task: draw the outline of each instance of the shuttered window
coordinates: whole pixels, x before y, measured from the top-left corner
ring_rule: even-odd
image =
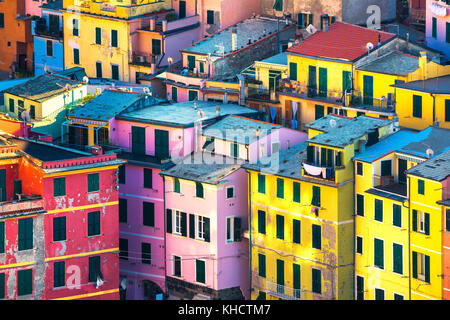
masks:
[[[417,232],[418,228],[417,229],[418,225],[417,223],[418,215],[418,211],[414,209],[412,211],[412,227],[413,231]]]
[[[437,37],[437,19],[436,17],[432,17],[432,38],[436,39]]]
[[[28,295],[32,294],[33,288],[33,271],[32,269],[29,269],[25,270],[21,270],[17,271],[17,295],[20,296]]]
[[[364,278],[360,276],[356,276],[356,300],[364,300]]]
[[[173,86],[171,86],[171,100],[175,102],[178,102],[178,91],[177,87]]]
[[[446,43],[448,43],[449,45],[450,41],[450,22],[446,22]],[[447,0],[447,4],[450,4],[450,1]]]
[[[89,174],[87,175],[88,183],[88,192],[94,192],[99,191],[99,173],[92,173],[94,174]]]
[[[294,295],[295,298],[300,298],[301,280],[301,278],[300,265],[294,263],[293,266],[293,281]]]
[[[54,197],[62,196],[66,195],[66,184],[64,176],[59,178],[55,178],[53,179],[54,191]]]
[[[181,277],[181,257],[177,256],[173,256],[173,275],[177,277]]]
[[[77,19],[73,19],[72,22],[72,35],[75,36],[79,36],[79,20]]]
[[[4,299],[5,297],[6,286],[5,281],[5,273],[0,273],[0,299]]]
[[[141,242],[141,254],[142,264],[151,264],[151,245],[152,244],[143,242],[142,244]]]
[[[95,42],[96,44],[100,44],[101,46],[101,28],[97,27],[95,29]]]
[[[279,11],[283,11],[283,0],[275,0],[275,2],[273,8],[274,10]]]
[[[315,105],[315,120],[316,120],[320,119],[324,117],[324,106],[322,105]]]
[[[195,56],[188,55],[187,57],[188,61],[188,67],[189,71],[193,71],[193,70],[195,67]]]
[[[284,197],[284,180],[280,178],[277,178],[277,197],[283,199]]]
[[[399,244],[393,243],[393,272],[400,274],[403,274],[403,246]]]
[[[374,219],[377,221],[383,222],[383,201],[379,199],[375,199],[374,202],[375,210],[375,214]]]
[[[154,203],[150,202],[143,202],[143,224],[144,226],[155,227],[155,212]]]
[[[200,260],[196,260],[196,281],[200,283],[206,283],[205,266],[205,261]]]
[[[384,269],[384,241],[379,239],[374,239],[374,265],[379,268]]]
[[[0,254],[5,252],[5,222],[0,222]]]
[[[207,10],[207,24],[214,24],[214,11],[211,10]]]
[[[180,193],[180,182],[178,178],[174,178],[174,192],[176,193]]]
[[[188,90],[188,101],[191,101],[198,100],[198,91],[194,90]]]
[[[127,199],[125,199],[119,198],[119,222],[123,223],[127,223]]]
[[[312,247],[316,249],[321,249],[321,227],[322,226],[313,224],[312,227]]]
[[[314,206],[316,206],[320,207],[321,201],[320,191],[320,187],[314,186],[312,187],[313,195],[312,202],[310,203]]]
[[[73,51],[73,64],[79,65],[80,63],[79,54],[79,50],[78,48],[74,48]]]
[[[145,137],[145,128],[143,127],[138,127],[132,126],[132,153],[141,155],[145,155],[145,146],[146,142]]]
[[[155,132],[155,156],[159,159],[165,159],[169,158],[169,132],[166,130],[160,130],[156,129]]]
[[[172,233],[172,210],[170,209],[166,209],[166,232],[170,234]]]
[[[120,167],[119,165],[118,172],[118,180],[119,184],[125,184],[126,180],[125,181],[126,177],[125,171],[126,169],[125,165],[121,165]]]
[[[399,227],[401,227],[401,206],[396,204],[393,204],[393,225]]]
[[[23,219],[19,219],[18,224],[18,249],[19,251],[24,250],[28,250],[33,248],[33,218],[25,218]]]
[[[96,211],[94,212],[89,212],[88,215],[88,236],[91,236],[100,235],[100,211]]]
[[[375,300],[383,300],[385,299],[385,295],[384,290],[376,288],[375,291]]]
[[[363,238],[359,236],[356,236],[356,253],[361,254],[363,254]]]
[[[259,273],[258,273],[260,277],[266,277],[266,256],[263,254],[258,254],[258,265]]]
[[[196,197],[201,198],[205,197],[204,196],[204,192],[203,185],[201,183],[197,182],[196,183]]]
[[[114,47],[118,47],[118,31],[116,30],[111,30],[111,46]]]
[[[159,39],[152,39],[152,54],[155,55],[161,55],[161,40]]]
[[[425,193],[425,185],[424,180],[418,179],[418,194],[424,195]]]
[[[233,157],[238,158],[239,156],[239,144],[238,144],[234,142],[232,143],[230,143],[230,153],[231,157]]]
[[[301,203],[300,202],[300,194],[301,196],[300,189],[300,184],[301,183],[293,181],[293,202]]]
[[[295,81],[297,81],[297,63],[290,62],[289,64],[290,80]]]
[[[360,162],[358,162],[357,165],[357,175],[363,176],[363,164]]]
[[[102,63],[100,62],[96,62],[96,76],[97,78],[101,78],[103,77],[102,74]]]
[[[284,216],[278,215],[276,215],[276,233],[277,239],[284,239]]]
[[[119,80],[119,66],[117,65],[112,64],[111,67],[111,78],[114,80]]]
[[[276,262],[277,270],[277,292],[281,293],[284,292],[284,261],[279,259],[278,258]]]
[[[259,174],[258,175],[258,192],[262,194],[265,194],[265,175]]]
[[[66,240],[66,217],[54,217],[53,220],[53,241],[62,241]]]
[[[422,118],[422,96],[414,95],[413,96],[413,117],[420,118]]]
[[[9,101],[9,111],[13,113],[15,112],[15,106],[14,102],[15,100],[10,98]]]
[[[266,215],[265,211],[259,210],[258,211],[258,233],[263,234],[267,233],[266,232]]]
[[[356,202],[357,212],[356,212],[358,216],[364,216],[364,195],[358,194],[356,196]]]
[[[350,90],[352,85],[351,72],[349,71],[343,71],[342,76],[342,84],[343,92],[347,92],[347,90]]]
[[[89,257],[89,282],[93,282],[97,281],[97,276],[100,276],[101,278],[101,268],[100,263],[101,259],[100,256],[92,256],[94,257]]]
[[[293,243],[301,244],[301,224],[300,220],[293,219]]]
[[[312,268],[312,292],[315,293],[321,294],[321,270],[316,269]]]
[[[153,181],[152,169],[145,168],[144,167],[143,172],[144,188],[151,189],[152,189],[152,179]]]
[[[46,43],[46,54],[48,57],[52,57],[53,55],[53,41],[51,40],[47,40]]]
[[[445,102],[445,122],[450,122],[450,99],[446,99]],[[449,29],[447,34],[450,34],[450,30]],[[447,25],[450,25],[450,23],[447,23]]]
[[[65,285],[65,262],[63,261],[57,261],[59,262],[54,262],[53,266],[54,270],[54,288],[60,287],[64,287]]]

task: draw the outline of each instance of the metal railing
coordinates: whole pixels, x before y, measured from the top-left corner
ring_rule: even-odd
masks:
[[[378,110],[382,109],[383,111],[394,112],[395,108],[394,96],[388,97],[369,97],[361,95],[361,92],[357,90],[351,90],[345,94],[345,98],[344,105],[350,107],[360,107],[365,109],[374,110]]]
[[[289,300],[300,300],[301,298],[301,289],[294,289],[294,288],[283,285],[278,284],[274,282],[267,280],[266,283],[266,290],[268,294]]]
[[[332,100],[338,103],[343,102],[344,92],[339,90],[324,89],[317,86],[306,85],[302,85],[297,82],[293,81],[284,81],[283,85],[276,90],[278,91],[293,94],[304,97],[313,98],[320,98]]]

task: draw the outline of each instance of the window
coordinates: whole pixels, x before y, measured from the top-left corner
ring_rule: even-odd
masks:
[[[75,36],[79,36],[79,20],[77,19],[73,19],[72,22],[73,26],[72,27],[72,35]]]
[[[53,182],[54,188],[54,197],[63,196],[67,195],[66,194],[66,187],[65,178],[63,177],[59,178],[54,178]]]
[[[178,96],[177,94],[178,90],[177,87],[173,86],[171,88],[171,100],[175,102],[179,101],[178,100]]]
[[[316,249],[321,249],[321,227],[322,226],[313,224],[312,227],[312,247]]]
[[[118,47],[118,31],[116,30],[111,30],[111,47]]]
[[[196,216],[197,224],[196,222],[197,227],[196,231],[196,239],[201,240],[205,240],[205,226],[206,218],[202,216]]]
[[[226,190],[226,197],[227,199],[234,198],[234,187],[227,187]]]
[[[403,274],[403,246],[399,244],[393,243],[393,271],[394,273]]]
[[[418,194],[424,195],[425,193],[425,185],[424,180],[418,179]]]
[[[294,297],[296,298],[300,298],[301,286],[301,278],[300,265],[293,263],[293,281]]]
[[[399,294],[394,293],[394,300],[404,300],[404,296]]]
[[[102,41],[101,40],[101,28],[97,27],[95,29],[95,43],[101,45]]]
[[[207,10],[207,24],[214,24],[214,11],[211,10]]]
[[[9,108],[10,112],[14,112],[13,113],[15,112],[14,99],[11,99],[10,97],[9,102]]]
[[[284,261],[279,259],[276,260],[277,280],[277,292],[279,293],[283,293],[284,291]]]
[[[356,253],[361,254],[363,254],[363,238],[360,236],[356,236]]]
[[[301,203],[300,202],[300,194],[301,196],[300,187],[300,183],[298,182],[293,182],[293,202]]]
[[[199,69],[200,73],[204,73],[205,72],[204,65],[205,67],[205,63],[203,62],[199,62]]]
[[[264,254],[259,253],[258,256],[258,262],[259,276],[265,278],[266,276],[266,258]]]
[[[375,289],[375,300],[382,300],[386,299],[383,297],[385,297],[384,290],[376,288]]]
[[[301,224],[300,220],[293,219],[293,243],[301,244]]]
[[[421,280],[429,283],[430,281],[430,257],[424,254],[415,252],[416,251],[412,251],[412,268],[413,278]]]
[[[187,228],[186,213],[178,211],[175,211],[173,225],[174,223],[175,227],[174,233],[178,235],[187,236]],[[168,220],[169,222],[169,216],[168,218],[167,222]],[[168,230],[170,234],[171,230],[170,231]],[[171,225],[170,223],[170,227],[171,229]],[[168,228],[169,230],[169,226],[168,224]]]
[[[283,11],[283,0],[275,0],[275,2],[273,8],[274,10],[279,11]]]
[[[450,232],[450,209],[446,209],[446,231],[449,232]],[[0,240],[1,242],[1,238],[0,236]]]
[[[232,143],[230,143],[230,156],[233,157],[238,158],[239,156],[239,144],[234,142]]]
[[[265,215],[266,215],[265,211],[259,210],[258,211],[258,233],[263,234],[267,233],[266,232],[266,219]]]
[[[28,250],[33,248],[33,218],[25,218],[23,219],[19,219],[18,222],[18,249],[19,251],[24,250]]]
[[[277,239],[284,239],[284,216],[278,215],[276,215],[276,235]]]
[[[429,230],[430,224],[430,215],[427,213],[413,209],[412,211],[413,217],[412,216],[413,222],[413,231],[419,232],[429,236],[430,232]]]
[[[364,195],[360,194],[357,194],[356,197],[356,208],[357,208],[356,212],[358,216],[364,216]]]
[[[169,153],[169,132],[166,130],[161,130],[155,129],[154,134],[155,152],[155,156],[159,159],[166,159],[170,158]]]
[[[401,219],[401,206],[396,204],[393,204],[393,225],[399,227],[401,227],[402,226],[401,221],[402,217]]]
[[[265,175],[259,174],[258,175],[258,193],[265,194]]]
[[[54,217],[53,220],[53,241],[62,241],[66,240],[66,218],[65,216],[63,217]]]
[[[177,256],[173,256],[173,276],[180,277],[181,277],[181,257]]]
[[[99,173],[92,173],[94,174],[89,174],[87,175],[88,183],[88,192],[94,192],[99,191]]]
[[[0,299],[4,299],[5,297],[5,273],[0,273]]]
[[[111,64],[111,78],[114,80],[119,80],[119,66],[117,65]]]
[[[180,193],[180,182],[178,178],[174,178],[174,192],[176,193]]]
[[[450,122],[450,99],[446,99],[445,102],[445,122]],[[450,35],[450,30],[448,30],[447,35]],[[447,23],[447,25],[450,25],[450,23]]]
[[[31,119],[35,119],[35,107],[34,105],[30,105],[30,109],[29,112]]]
[[[436,17],[432,17],[432,38],[436,39],[437,37],[437,19]]]
[[[74,48],[73,51],[73,64],[79,65],[80,63],[79,54],[79,50],[78,48]]]
[[[0,254],[5,252],[5,222],[0,222]]]
[[[127,223],[127,199],[119,198],[119,222],[123,223]]]
[[[101,273],[100,260],[100,256],[92,256],[94,257],[89,257],[89,277],[88,282],[93,282],[97,281],[97,277],[103,278],[102,277]]]
[[[151,189],[152,189],[152,169],[145,168],[144,167],[143,172],[144,188]]]
[[[205,261],[196,259],[196,282],[202,283],[206,283],[205,266]]]
[[[413,95],[413,117],[420,118],[422,118],[422,96]]]
[[[383,222],[383,200],[377,199],[375,199],[374,202],[375,212],[374,219],[377,221]]]
[[[297,63],[290,62],[289,65],[289,72],[290,80],[295,81],[297,81]]]
[[[54,288],[60,287],[64,287],[65,285],[65,262],[63,261],[57,261],[59,262],[54,262],[53,269],[54,267]]]
[[[392,176],[392,161],[390,160],[382,160],[381,163],[381,176]]]
[[[311,205],[315,206],[320,207],[320,187],[314,186],[312,188],[313,193],[313,197],[312,200]]]
[[[150,202],[143,202],[143,224],[144,226],[155,227],[155,216],[154,203]]]
[[[20,296],[28,295],[32,294],[33,288],[33,271],[32,269],[29,269],[25,270],[21,270],[17,271],[17,295]]]
[[[102,78],[102,63],[100,62],[96,62],[96,77],[98,78]],[[125,166],[120,166],[123,167]]]
[[[196,197],[200,198],[204,198],[204,190],[202,184],[198,182],[196,182]]]
[[[226,220],[226,241],[229,242],[233,242],[233,241],[237,242],[241,241],[241,231],[242,219],[238,217],[227,217]]]
[[[450,43],[450,22],[446,22],[446,43]],[[450,1],[447,0],[447,4],[450,4]]]
[[[374,266],[375,266],[381,269],[384,269],[384,242],[383,240],[374,238]]]
[[[316,269],[312,268],[312,292],[315,293],[321,294],[321,270]]]
[[[364,278],[360,276],[356,276],[356,300],[364,300]]]
[[[357,175],[362,176],[363,176],[363,164],[361,162],[357,162]]]
[[[142,264],[151,264],[151,244],[149,243],[142,242],[141,245],[141,254]]]
[[[284,180],[280,178],[277,178],[277,198],[283,199],[284,197]]]
[[[88,215],[88,236],[91,236],[100,235],[100,211],[96,211],[94,212],[89,212]]]
[[[0,13],[0,28],[4,28],[4,13]]]
[[[152,54],[155,55],[161,55],[161,40],[157,39],[152,39]]]
[[[46,43],[46,55],[50,57],[54,56],[53,55],[53,44],[52,40],[47,40]]]

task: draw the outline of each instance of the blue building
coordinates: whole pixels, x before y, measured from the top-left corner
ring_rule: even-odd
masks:
[[[57,1],[50,2],[41,6],[42,12],[42,18],[33,22],[32,28],[34,39],[34,46],[35,76],[38,76],[46,72],[56,72],[64,70],[64,54],[63,31],[63,18],[62,14],[63,0],[55,0]]]

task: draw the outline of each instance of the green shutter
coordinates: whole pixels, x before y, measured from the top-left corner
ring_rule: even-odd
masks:
[[[384,269],[384,243],[382,240],[378,239],[374,239],[374,265],[382,269]]]
[[[91,236],[100,235],[101,230],[100,225],[100,211],[96,211],[94,212],[89,212],[88,215],[88,236]]]
[[[430,257],[427,255],[425,255],[425,282],[430,283]]]
[[[114,47],[118,47],[118,31],[116,30],[111,30],[111,46]]]
[[[276,233],[277,239],[284,239],[284,216],[278,215],[276,215]]]
[[[338,151],[336,154],[336,161],[335,165],[338,167],[342,166],[342,153],[343,155],[342,151]]]
[[[316,67],[314,66],[309,66],[308,75],[308,92],[309,96],[314,96],[316,93],[316,85],[317,87],[316,80]]]
[[[321,197],[320,196],[320,187],[314,186],[312,188],[313,194],[312,203],[311,203],[312,205],[320,207]]]
[[[181,212],[181,235],[185,237],[187,236],[187,214],[185,212]]]
[[[392,165],[392,161],[390,160],[383,160],[385,161],[381,161],[381,176],[392,176],[392,169],[391,171]]]
[[[357,207],[357,215],[362,216],[364,216],[364,195],[358,194],[356,195]]]
[[[419,178],[418,183],[418,194],[424,195],[425,193],[425,187],[424,180],[420,180]]]
[[[193,101],[198,100],[198,91],[194,90],[188,90],[188,101]]]
[[[312,247],[316,249],[321,249],[321,227],[322,226],[313,224],[312,227]]]
[[[19,251],[24,250],[28,250],[33,248],[33,218],[25,218],[23,219],[19,219],[18,224],[18,249]]]
[[[196,197],[201,198],[205,197],[204,196],[204,192],[202,184],[198,182],[196,182]]]
[[[277,178],[277,197],[283,199],[284,197],[284,180],[280,178]]]
[[[304,29],[304,25],[305,23],[304,18],[304,14],[302,13],[298,13],[297,18],[297,25],[299,29]]]
[[[196,260],[196,281],[200,283],[206,283],[205,268],[205,261],[200,260]]]
[[[258,175],[258,192],[264,194],[265,194],[265,175],[259,174]]]
[[[153,173],[152,169],[146,168],[143,169],[144,184],[144,188],[151,189],[153,188],[152,182],[153,178]]]
[[[0,13],[0,28],[4,28],[4,13]]]
[[[317,120],[324,117],[324,106],[322,105],[315,105],[315,120]]]
[[[313,268],[312,271],[312,289],[313,293],[317,293],[321,294],[321,271]]]
[[[195,67],[195,56],[189,55],[187,56],[188,62],[188,69],[192,72]]]
[[[258,210],[258,233],[265,234],[266,232],[266,224],[265,211]]]
[[[307,148],[307,162],[311,164],[315,163],[314,162],[314,146],[308,145]]]
[[[450,99],[446,99],[445,102],[445,122],[450,122]],[[450,32],[447,33],[450,34]],[[449,23],[448,25],[450,25]]]
[[[72,22],[73,27],[72,30],[72,35],[75,36],[79,36],[79,20],[77,19],[73,19]]]
[[[103,77],[102,74],[102,63],[100,62],[96,62],[96,76],[97,78],[101,78]]]
[[[169,132],[166,130],[161,130],[155,129],[155,156],[159,159],[165,159],[169,158]]]
[[[210,218],[204,217],[204,238],[205,242],[210,242]]]
[[[301,224],[300,220],[293,219],[293,243],[301,244]]]
[[[78,65],[80,64],[79,55],[79,49],[75,48],[73,50],[73,59],[74,57],[73,63]]]
[[[170,234],[172,233],[172,210],[170,209],[166,209],[166,232]]]
[[[418,277],[418,267],[417,252],[412,251],[412,275],[414,279],[417,279]]]
[[[54,288],[61,287],[65,286],[65,262],[63,261],[57,261],[59,262],[54,262],[53,266],[54,270]]]
[[[417,225],[418,214],[417,210],[413,209],[412,212],[412,227],[413,231],[417,232],[417,228],[418,224]]]
[[[180,193],[180,182],[178,178],[174,178],[174,192],[176,193]]]
[[[95,173],[91,174],[88,174],[88,192],[94,192],[99,191],[99,173]]]
[[[5,252],[5,222],[1,221],[3,222],[0,222],[0,254]]]
[[[95,30],[95,42],[96,44],[100,44],[101,46],[101,28],[96,27]]]
[[[289,72],[290,80],[295,81],[297,81],[297,63],[290,62],[289,65]]]
[[[193,214],[189,214],[189,237],[193,239],[195,239],[195,215]]]
[[[155,227],[155,212],[154,203],[150,202],[143,202],[143,225],[146,226]]]
[[[301,183],[293,181],[293,202],[301,203],[300,202],[301,197],[300,188],[300,184]]]
[[[396,204],[393,204],[393,225],[399,227],[401,227],[401,206]]]
[[[425,231],[424,229],[426,235],[429,235],[430,233],[430,215],[428,213],[424,213],[424,227]]]
[[[403,274],[403,246],[395,243],[393,243],[393,272],[400,273],[398,274]]]
[[[360,276],[357,276],[356,279],[356,300],[364,300],[364,278]]]
[[[384,290],[380,289],[375,289],[375,300],[384,300]]]
[[[450,22],[446,22],[446,43],[448,43],[449,45],[450,41]],[[450,2],[448,1],[447,1],[448,3]]]
[[[234,221],[234,241],[238,242],[242,240],[241,238],[242,228],[242,219],[238,217],[235,217],[233,221]]]
[[[5,287],[6,287],[5,284],[5,275],[4,273],[0,273],[0,299],[4,299],[5,297],[5,290],[6,292]]]
[[[238,158],[239,156],[239,144],[238,144],[235,142],[234,142],[230,144],[230,153],[231,157],[233,157]]]
[[[308,18],[309,17],[308,25],[309,24],[313,25],[313,20],[314,22],[313,15],[314,14],[309,14]]]
[[[413,117],[420,118],[422,118],[422,96],[414,95],[413,96]]]
[[[325,68],[319,68],[319,96],[326,97],[327,97],[327,86],[328,82],[327,77],[327,69]]]
[[[119,66],[117,65],[111,65],[111,78],[115,80],[119,80]]]
[[[28,295],[32,294],[33,282],[33,271],[32,269],[29,269],[25,270],[21,270],[17,271],[17,295],[19,296]]]
[[[142,242],[141,245],[141,258],[142,264],[151,264],[151,244],[149,243]]]
[[[375,202],[375,215],[374,220],[382,222],[383,220],[383,201],[378,199],[375,199],[374,204]]]
[[[54,217],[53,220],[53,241],[62,241],[66,240],[66,217]]]
[[[277,284],[281,286],[284,286],[284,261],[279,259],[277,259],[277,264],[276,262],[277,270]],[[280,289],[279,287],[278,289]]]
[[[333,165],[333,150],[331,149],[327,149],[327,157],[326,166],[328,167],[332,167]]]
[[[273,8],[274,10],[279,11],[283,11],[283,0],[275,0],[275,2]]]
[[[204,64],[205,63],[201,62],[199,64],[199,69],[200,73],[204,73]]]
[[[101,271],[100,260],[101,260],[100,256],[92,256],[94,257],[89,257],[89,282],[93,282],[97,281],[97,276],[100,276],[101,279]]]
[[[126,180],[126,169],[125,165],[122,165],[118,167],[118,180],[119,184],[125,184]]]
[[[125,199],[119,198],[119,222],[123,223],[127,223],[127,199]]]
[[[437,37],[437,19],[436,17],[432,17],[432,37],[436,39]]]
[[[66,195],[66,187],[65,178],[63,177],[59,178],[55,178],[53,179],[54,185],[54,197],[62,196]]]
[[[294,297],[296,298],[300,298],[301,280],[301,278],[300,265],[293,263],[293,289],[300,290],[298,291],[294,291]]]
[[[175,102],[178,102],[178,98],[177,91],[178,93],[177,87],[173,86],[171,86],[171,100]]]
[[[356,238],[356,252],[359,254],[363,254],[363,238],[358,236]]]
[[[145,137],[145,128],[143,127],[138,127],[132,126],[131,130],[132,136],[132,153],[141,155],[145,155],[146,144]]]
[[[9,111],[14,113],[15,112],[15,108],[14,101],[16,100],[9,98]]]
[[[371,76],[364,75],[363,78],[363,103],[366,105],[372,106],[373,104],[373,77]]]
[[[260,277],[266,277],[266,259],[265,255],[261,254],[258,254],[258,263],[259,273],[258,273]]]

